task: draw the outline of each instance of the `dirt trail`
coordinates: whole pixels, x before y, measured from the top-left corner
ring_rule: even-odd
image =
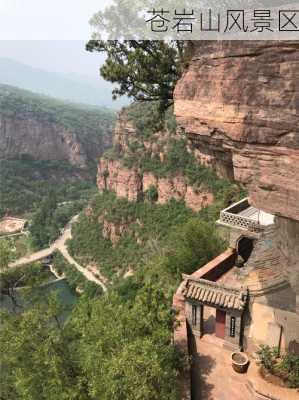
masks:
[[[101,286],[104,292],[106,292],[107,288],[104,282],[94,276],[94,274],[76,262],[72,256],[70,255],[66,246],[66,241],[71,238],[71,228],[72,224],[77,220],[78,216],[77,214],[68,224],[65,228],[61,236],[48,248],[34,253],[29,256],[23,257],[10,264],[9,267],[13,268],[16,267],[20,267],[30,263],[38,261],[51,255],[54,251],[59,250],[64,257],[70,264],[74,265],[78,271],[84,275],[86,279],[97,284]]]

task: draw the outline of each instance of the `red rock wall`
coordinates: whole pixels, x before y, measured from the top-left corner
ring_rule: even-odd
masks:
[[[212,193],[200,191],[195,191],[195,189],[188,185],[184,177],[180,176],[176,176],[172,178],[160,178],[156,177],[151,173],[146,173],[142,174],[136,169],[128,169],[123,166],[120,161],[100,159],[98,170],[98,176],[97,183],[100,191],[107,190],[115,192],[117,196],[126,198],[130,201],[135,201],[144,197],[145,193],[152,185],[156,187],[158,194],[157,204],[164,204],[173,199],[185,201],[187,207],[197,211],[210,204],[214,201],[214,197]]]
[[[193,42],[194,54],[189,67],[177,85],[175,92],[175,112],[179,126],[196,146],[199,159],[215,168],[221,174],[246,184],[249,190],[251,202],[261,209],[299,221],[299,100],[299,42],[239,42],[201,42]]]

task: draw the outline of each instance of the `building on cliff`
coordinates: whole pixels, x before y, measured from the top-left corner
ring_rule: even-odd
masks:
[[[299,319],[296,313],[296,294],[292,289],[283,270],[283,256],[280,252],[275,240],[276,230],[274,222],[274,216],[250,205],[246,198],[221,212],[218,224],[230,228],[230,246],[225,252],[191,275],[184,275],[182,283],[176,295],[184,304],[184,311],[189,331],[194,335],[201,337],[207,334],[211,334],[223,340],[223,346],[232,350],[245,350],[249,352],[255,352],[260,344],[278,347],[282,349],[294,349],[299,341]]]
[[[180,312],[181,327],[179,332],[186,347],[187,338],[184,334],[187,325],[194,334],[203,335],[211,331],[223,337],[230,347],[253,351],[261,344],[278,345],[282,348],[298,349],[299,335],[299,175],[298,88],[299,41],[257,41],[193,41],[192,58],[175,89],[174,106],[178,129],[184,133],[195,149],[198,161],[215,169],[219,175],[244,184],[248,189],[250,204],[247,199],[222,211],[218,223],[230,229],[230,243],[227,251],[189,277],[185,276],[173,303]],[[207,313],[208,306],[214,303],[212,315]]]

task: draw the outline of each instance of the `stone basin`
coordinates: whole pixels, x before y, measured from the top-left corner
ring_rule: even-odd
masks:
[[[235,372],[236,371],[238,373],[245,373],[247,370],[249,364],[249,360],[247,355],[245,353],[239,352],[235,352],[231,354],[232,362],[232,366]]]

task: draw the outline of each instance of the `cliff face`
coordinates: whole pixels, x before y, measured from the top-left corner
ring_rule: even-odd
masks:
[[[243,183],[248,187],[252,203],[263,210],[299,221],[299,134],[298,130],[299,114],[299,42],[200,42],[194,43],[194,54],[189,67],[177,85],[175,92],[175,112],[179,126],[197,149],[197,156],[200,161],[213,167],[222,175]]]
[[[70,164],[85,168],[88,156],[79,141],[75,133],[54,124],[39,121],[32,118],[27,119],[17,118],[8,118],[0,116],[0,149],[2,158],[17,158],[21,155],[29,155],[35,159],[46,160],[51,160],[51,159],[68,161]]]
[[[126,168],[118,161],[101,159],[98,168],[98,186],[100,191],[107,190],[115,192],[117,196],[126,198],[130,201],[135,201],[143,198],[149,189],[154,186],[157,191],[157,204],[164,204],[168,202],[172,199],[185,201],[186,206],[196,211],[198,211],[213,202],[214,198],[213,194],[206,191],[197,191],[192,187],[187,184],[186,179],[182,176],[176,176],[172,178],[157,178],[154,174],[147,172],[143,174],[136,169],[130,169]]]
[[[138,153],[141,158],[142,153],[146,152],[150,159],[156,159],[163,164],[167,150],[169,140],[171,136],[167,131],[156,132],[150,139],[138,136],[138,134],[132,123],[127,118],[124,110],[118,117],[113,140],[114,148],[118,150],[118,155],[115,159],[101,158],[98,165],[98,176],[97,180],[99,191],[107,190],[115,192],[117,196],[126,198],[130,201],[134,201],[144,198],[149,190],[154,187],[156,191],[157,199],[157,204],[164,204],[172,199],[185,201],[186,206],[196,211],[212,203],[214,199],[213,194],[208,191],[203,189],[199,190],[188,184],[187,180],[184,176],[176,174],[172,176],[160,177],[152,172],[144,172],[138,165]],[[136,162],[128,167],[123,163],[123,158],[132,154],[132,144],[134,144],[134,151]],[[135,150],[138,145],[139,149]]]
[[[112,144],[112,137],[113,113],[105,110],[75,105],[58,101],[5,85],[0,85],[0,159],[16,159],[23,155],[27,155],[36,160],[52,160],[65,161],[79,168],[85,168],[90,161],[94,160]]]
[[[299,263],[298,259],[299,249],[299,63],[299,42],[237,42],[202,42],[194,43],[194,54],[189,66],[175,89],[175,111],[178,125],[196,149],[197,157],[200,162],[211,165],[220,174],[243,183],[247,186],[252,204],[261,209],[276,215],[275,222],[275,233],[272,244],[279,257],[278,269],[286,276],[292,288],[290,291],[297,300],[297,313],[299,313]],[[286,306],[291,307],[290,303],[286,300]],[[271,270],[275,267],[271,263]]]

